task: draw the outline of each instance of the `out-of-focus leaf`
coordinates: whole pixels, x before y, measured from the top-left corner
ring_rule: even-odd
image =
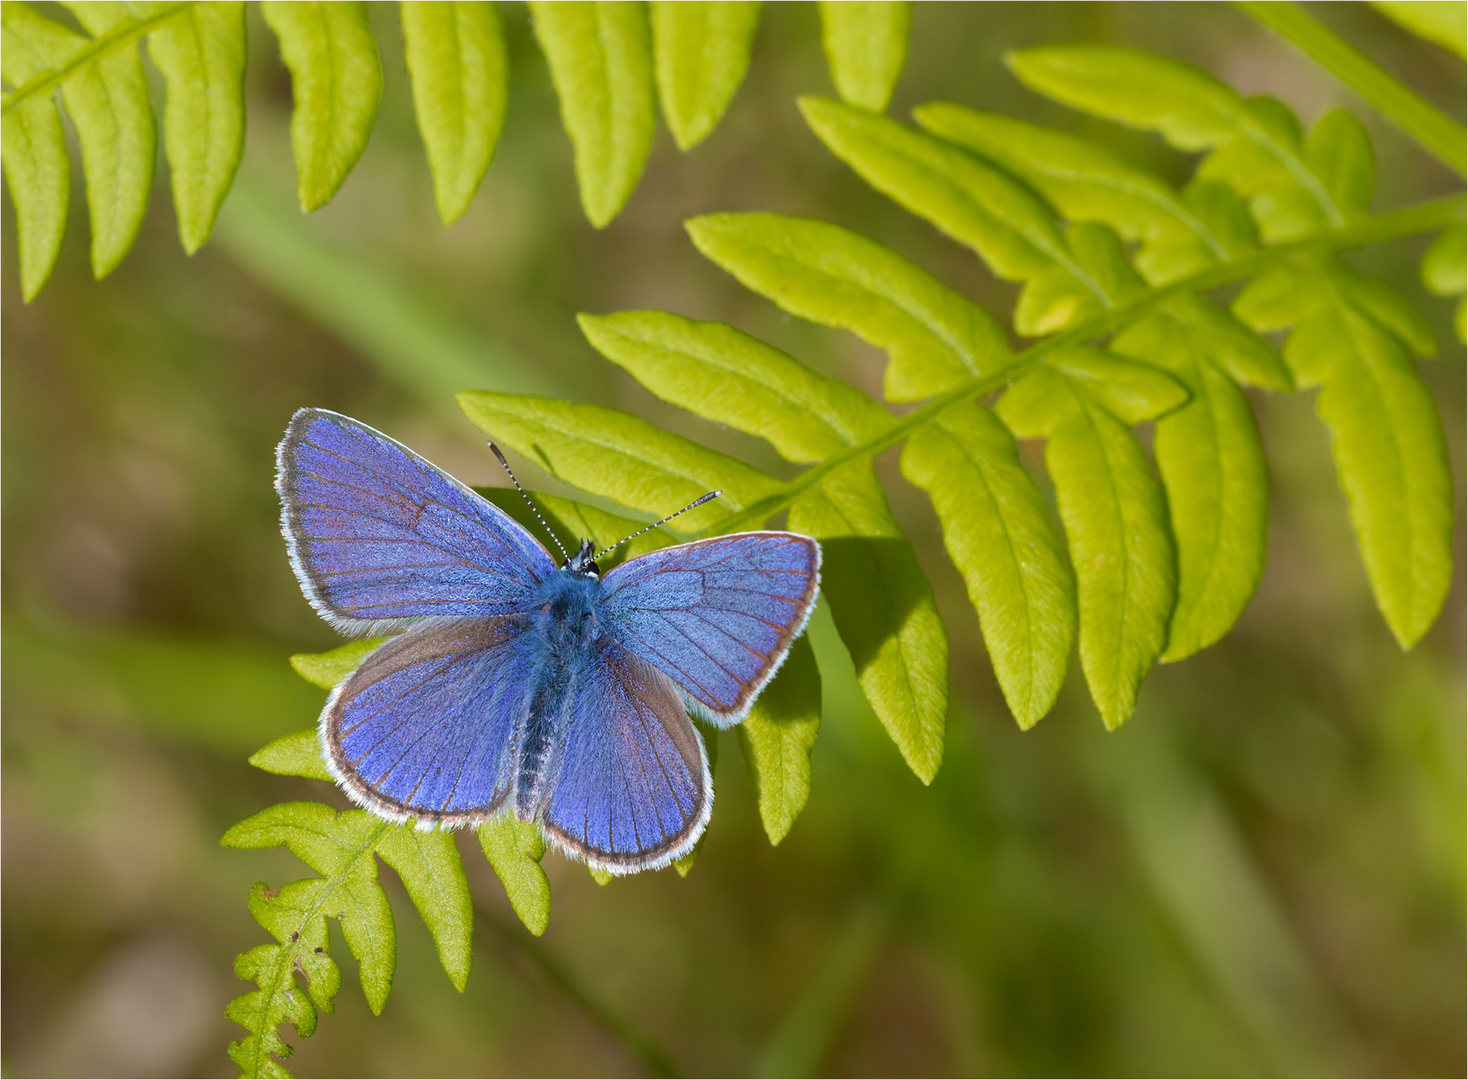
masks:
[[[382,70],[376,43],[369,29],[365,4],[354,0],[321,4],[299,0],[263,0],[261,13],[278,38],[281,56],[291,74],[294,103],[291,122],[291,140],[298,173],[298,196],[302,209],[309,213],[331,200],[367,145],[382,90]]]
[[[1163,497],[1143,450],[1127,427],[1176,407],[1186,398],[1182,387],[1159,371],[1074,346],[1056,351],[1015,383],[999,402],[998,411],[1010,430],[1023,437],[1046,437],[1045,462],[1054,484],[1077,582],[1081,660],[1091,693],[1108,728],[1116,728],[1134,711],[1139,682],[1163,648],[1176,593],[1176,570]]]
[[[769,214],[711,214],[686,222],[698,250],[747,285],[792,313],[821,324],[844,328],[888,352],[889,361],[884,380],[885,396],[894,401],[916,400],[948,390],[973,376],[998,370],[1010,357],[1003,331],[981,307],[951,291],[925,272],[882,245],[828,223]]]
[[[887,118],[823,99],[808,97],[799,101],[807,122],[826,146],[873,186],[953,238],[973,249],[997,275],[1008,280],[1040,281],[1046,300],[1037,307],[1034,288],[1028,289],[1015,321],[1021,334],[1040,335],[1099,312],[1109,302],[1100,285],[1075,261],[1048,205],[1014,179],[954,147]]]
[[[633,311],[601,316],[578,316],[584,335],[603,355],[625,369],[656,395],[703,417],[767,439],[788,461],[816,462],[871,435],[891,422],[887,412],[865,395],[846,384],[819,375],[786,354],[724,323],[699,322],[666,312]]]
[[[411,81],[418,127],[422,135],[434,181],[435,202],[442,223],[450,224],[465,213],[491,162],[504,119],[508,92],[508,63],[499,18],[493,3],[405,0],[400,5],[407,66]]]
[[[1268,468],[1249,404],[1232,377],[1238,368],[1283,369],[1278,359],[1256,336],[1204,301],[1188,296],[1125,329],[1110,345],[1114,351],[1164,367],[1186,385],[1192,398],[1187,405],[1156,420],[1154,451],[1165,490],[1178,559],[1178,596],[1162,660],[1180,660],[1217,641],[1234,625],[1262,577],[1266,549],[1269,490]],[[1240,364],[1232,353],[1259,353]]]
[[[165,79],[164,140],[181,243],[188,254],[196,252],[209,237],[216,217],[234,179],[244,148],[245,113],[243,81],[246,57],[245,5],[235,0],[196,4],[147,36],[148,54]],[[174,5],[155,2],[137,6],[149,12]]]
[[[324,689],[331,690],[360,666],[364,659],[386,639],[381,637],[350,642],[335,649],[320,654],[297,654],[290,657],[291,667],[306,680]]]
[[[1020,461],[1013,437],[990,411],[971,401],[945,409],[935,422],[917,431],[904,448],[901,460],[904,476],[928,493],[941,522],[946,548],[965,580],[997,678],[1010,709],[1022,728],[1028,729],[1050,710],[1060,690],[1076,629],[1075,585],[1068,561],[1048,521],[1043,498]]]
[[[473,907],[468,883],[452,832],[399,826],[387,829],[377,844],[377,852],[399,875],[412,901],[429,929],[442,965],[456,988],[463,992],[472,964]]]
[[[1424,285],[1436,295],[1460,297],[1454,316],[1455,329],[1460,342],[1468,342],[1468,302],[1463,297],[1468,284],[1465,279],[1465,252],[1468,248],[1468,227],[1460,225],[1439,236],[1429,248],[1423,260],[1421,269]]]
[[[27,302],[34,297],[53,270],[65,231],[70,187],[70,165],[59,113],[53,95],[31,97],[8,112],[0,129],[0,154],[16,215],[22,295]],[[0,7],[0,62],[6,81],[18,86],[46,72],[75,47],[72,36],[22,3],[8,3]]]
[[[118,50],[82,67],[61,85],[67,112],[76,129],[81,148],[92,237],[91,260],[94,276],[100,279],[112,271],[130,249],[146,212],[156,156],[156,133],[142,58],[135,48]],[[88,34],[99,37],[133,19],[124,5],[95,2],[66,3]],[[86,39],[60,27],[45,36],[51,44],[51,68],[59,67],[86,46]],[[70,49],[60,44],[62,35],[70,35]]]
[[[1029,87],[1073,107],[1135,127],[1158,131],[1174,146],[1185,151],[1214,150],[1196,172],[1201,181],[1222,181],[1249,199],[1265,239],[1274,243],[1322,228],[1340,228],[1356,210],[1363,190],[1369,195],[1368,159],[1350,116],[1327,116],[1307,148],[1298,119],[1282,102],[1266,97],[1245,100],[1226,84],[1184,62],[1133,49],[1105,46],[1058,46],[1015,52],[1008,57],[1011,68]],[[1349,201],[1338,205],[1337,195]]]
[[[1431,396],[1400,339],[1361,303],[1360,277],[1337,262],[1283,267],[1253,281],[1235,302],[1235,310],[1248,325],[1261,332],[1295,327],[1283,353],[1301,387],[1321,386],[1315,409],[1332,433],[1332,450],[1376,602],[1401,646],[1408,649],[1427,631],[1440,610],[1452,578],[1453,488],[1442,424]]]
[[[911,18],[911,3],[886,0],[822,0],[818,5],[822,26],[822,40],[833,83],[843,101],[876,112],[885,111],[904,64]]]
[[[543,934],[548,924],[551,899],[550,884],[540,864],[546,849],[540,829],[532,823],[522,822],[509,813],[492,818],[478,827],[477,835],[485,855],[505,889],[514,910],[527,929],[536,936]]]
[[[1067,105],[1137,127],[1161,131],[1176,147],[1194,152],[1216,146],[1232,135],[1240,114],[1241,100],[1232,88],[1191,65],[1155,53],[1115,46],[1052,46],[1010,52],[1005,58],[1010,68],[1028,87]]]
[[[1462,58],[1468,57],[1468,6],[1460,2],[1442,2],[1438,0],[1369,0],[1374,8],[1416,36],[1443,46]]]
[[[739,461],[663,431],[636,416],[601,407],[540,398],[468,390],[458,396],[462,409],[477,426],[505,445],[541,464],[551,474],[584,490],[616,500],[626,506],[658,514],[671,514],[711,490],[722,489],[723,497],[688,513],[681,521],[691,530],[707,527],[734,509],[740,509],[777,490],[775,479]]]
[[[657,84],[664,117],[680,150],[689,150],[710,134],[724,114],[746,74],[762,4],[756,0],[653,0],[650,6]]]
[[[562,122],[573,144],[575,167],[583,210],[593,226],[603,228],[616,217],[638,184],[651,145],[655,123],[654,81],[647,17],[642,5],[624,0],[530,0],[535,35],[547,59],[560,104]]]
[[[250,764],[264,771],[278,775],[293,776],[332,782],[332,777],[323,758],[319,734],[315,727],[281,737],[259,750],[248,759]]]
[[[927,580],[892,514],[868,462],[858,459],[833,471],[791,505],[789,528],[822,541],[822,587],[867,699],[916,776],[930,784],[941,763],[947,706],[948,639]]]
[[[1163,179],[1093,143],[1016,119],[948,103],[932,103],[913,111],[918,123],[940,137],[964,147],[996,163],[1034,187],[1069,220],[1105,223],[1127,240],[1142,240],[1143,246],[1136,256],[1137,268],[1153,284],[1178,279],[1221,260],[1242,254],[1250,246],[1248,232],[1216,230],[1209,217],[1199,213]]]
[[[1319,120],[1306,141],[1305,156],[1310,169],[1325,185],[1334,204],[1347,216],[1364,216],[1374,192],[1376,168],[1374,151],[1367,133],[1361,123],[1348,110],[1337,108],[1328,111]]]
[[[809,641],[803,636],[794,642],[781,670],[756,699],[747,717],[738,727],[740,745],[754,783],[762,823],[772,844],[778,844],[788,833],[808,799],[810,790],[810,755],[821,719],[821,680]]]

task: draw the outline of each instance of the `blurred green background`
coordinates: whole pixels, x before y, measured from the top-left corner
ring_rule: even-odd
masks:
[[[468,992],[454,992],[390,870],[401,943],[397,987],[380,1019],[367,1013],[349,957],[337,1011],[289,1062],[296,1075],[627,1075],[647,1069],[629,1027],[688,1073],[722,1075],[1156,1074],[1463,1075],[1465,1064],[1464,584],[1461,564],[1444,614],[1418,649],[1402,655],[1372,605],[1320,425],[1304,397],[1255,398],[1275,481],[1270,553],[1264,584],[1233,635],[1198,657],[1149,676],[1136,717],[1107,736],[1075,672],[1055,713],[1026,735],[1006,715],[969,607],[924,499],[881,460],[893,503],[934,583],[952,638],[952,699],[945,764],[931,789],[913,779],[863,702],[826,617],[812,624],[827,693],[810,806],[778,849],[765,840],[734,737],[724,735],[717,811],[696,868],[595,885],[582,867],[547,857],[555,897],[548,934],[530,943],[472,841],[462,847],[482,913]],[[333,204],[307,219],[296,209],[288,139],[289,79],[253,9],[247,160],[210,244],[191,260],[178,248],[163,167],[139,245],[107,282],[90,280],[80,185],[58,273],[32,305],[20,303],[9,203],[3,224],[3,1070],[8,1075],[227,1075],[232,955],[265,939],[243,904],[252,880],[279,885],[305,873],[288,854],[222,851],[225,827],[276,800],[341,798],[325,785],[260,774],[244,758],[274,736],[311,725],[323,696],[292,673],[284,658],[338,641],[301,598],[278,535],[271,452],[291,412],[302,404],[336,408],[386,430],[472,484],[504,479],[451,395],[464,387],[542,393],[625,408],[779,472],[767,448],[661,405],[581,340],[572,315],[648,306],[733,322],[823,370],[875,390],[881,358],[851,337],[790,320],[696,256],[679,223],[701,211],[770,210],[832,219],[890,244],[1005,319],[1015,296],[963,251],[863,186],[802,127],[794,96],[830,92],[812,4],[767,5],[748,79],[719,130],[686,156],[663,133],[629,208],[602,233],[582,218],[549,80],[521,7],[504,6],[512,63],[511,110],[496,162],[467,217],[441,228],[411,110],[393,5],[372,6],[389,80],[371,145]],[[908,63],[891,111],[943,98],[1067,127],[1182,179],[1189,165],[1153,139],[1067,113],[1021,90],[1001,64],[1004,49],[1063,40],[1131,44],[1192,60],[1249,93],[1276,93],[1311,121],[1330,105],[1357,104],[1327,75],[1223,4],[918,4]],[[1461,121],[1465,66],[1358,5],[1313,5],[1311,10]],[[1441,302],[1416,283],[1424,238],[1355,256],[1433,315],[1444,356],[1424,367],[1450,433],[1462,552],[1465,369]],[[1379,149],[1379,208],[1456,189],[1456,179],[1361,107]],[[557,490],[527,465],[528,486]]]

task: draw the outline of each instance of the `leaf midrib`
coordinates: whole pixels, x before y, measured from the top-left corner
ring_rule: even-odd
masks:
[[[888,424],[883,430],[799,474],[776,493],[759,500],[698,533],[698,538],[724,534],[762,523],[791,504],[806,490],[849,461],[870,457],[902,441],[908,434],[930,423],[950,406],[1000,389],[1034,363],[1058,348],[1092,339],[1119,328],[1174,297],[1214,288],[1254,276],[1306,250],[1339,251],[1437,230],[1462,221],[1465,215],[1464,195],[1456,194],[1422,202],[1257,250],[1237,260],[1222,263],[1165,286],[1152,289],[1092,319],[1030,346],[999,371],[973,378]]]
[[[24,101],[53,89],[92,63],[97,63],[140,39],[159,27],[193,8],[201,0],[185,0],[168,8],[142,19],[135,18],[119,24],[104,34],[87,39],[87,43],[62,66],[26,83],[5,95],[0,107],[0,116],[7,115]]]

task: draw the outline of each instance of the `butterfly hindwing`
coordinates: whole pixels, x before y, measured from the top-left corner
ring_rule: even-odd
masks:
[[[592,645],[565,702],[564,736],[555,762],[553,778],[537,819],[548,838],[569,854],[616,874],[666,866],[691,850],[708,822],[713,796],[705,749],[676,689],[664,674],[639,660],[605,634]]]
[[[683,690],[694,709],[721,727],[741,720],[755,696],[776,671],[813,609],[819,584],[820,547],[812,538],[787,532],[767,531],[730,535],[653,551],[612,570],[604,580],[603,616],[620,642],[637,657],[661,670]]]
[[[537,642],[523,615],[430,625],[411,630],[378,647],[331,695],[321,720],[322,744],[332,771],[355,802],[395,820],[414,818],[451,827],[482,822],[504,803],[513,789],[515,733],[535,687]]]
[[[320,614],[343,629],[358,630],[398,618],[468,618],[501,615],[522,609],[527,593],[557,569],[550,556],[529,533],[482,497],[390,438],[357,421],[325,410],[304,408],[295,414],[277,451],[277,489],[282,501],[282,527],[300,584]]]

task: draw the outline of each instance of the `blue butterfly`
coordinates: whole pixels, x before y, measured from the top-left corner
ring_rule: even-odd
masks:
[[[663,867],[692,851],[710,818],[713,794],[706,751],[689,712],[719,728],[739,723],[803,629],[817,597],[821,551],[811,537],[775,531],[741,533],[655,550],[601,575],[590,540],[558,566],[544,546],[496,506],[394,440],[349,417],[316,408],[295,413],[277,450],[277,488],[290,560],[306,597],[323,618],[347,633],[398,631],[332,691],[318,724],[324,755],[335,778],[355,803],[394,822],[415,819],[420,828],[476,825],[501,812],[536,823],[552,846],[599,869],[622,874]]]

